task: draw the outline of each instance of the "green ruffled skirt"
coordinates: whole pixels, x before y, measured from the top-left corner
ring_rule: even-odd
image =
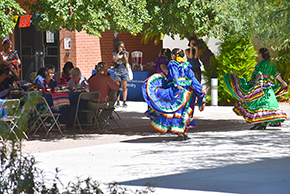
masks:
[[[255,124],[260,123],[266,124],[270,123],[274,124],[279,123],[285,121],[287,117],[286,113],[280,110],[278,102],[276,96],[282,95],[286,93],[288,88],[283,88],[281,84],[275,84],[268,78],[264,78],[259,81],[259,83],[251,82],[247,82],[246,78],[238,78],[234,73],[229,73],[224,76],[224,80],[227,87],[229,91],[238,101],[235,105],[233,111],[238,115],[244,117],[245,121],[251,124]]]

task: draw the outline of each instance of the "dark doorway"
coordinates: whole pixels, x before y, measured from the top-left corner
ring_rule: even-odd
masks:
[[[21,66],[21,80],[25,80],[31,82],[30,75],[32,72],[36,72],[40,67],[44,67],[49,64],[55,66],[56,71],[60,70],[59,69],[59,32],[54,33],[37,31],[32,23],[31,26],[26,28],[20,28],[16,27],[14,32],[15,36],[15,46],[18,51],[22,63]]]

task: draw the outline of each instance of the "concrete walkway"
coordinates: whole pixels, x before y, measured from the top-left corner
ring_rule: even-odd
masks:
[[[60,169],[60,177],[64,184],[70,181],[76,180],[77,175],[83,178],[91,177],[101,182],[101,188],[106,192],[106,184],[115,181],[132,189],[140,188],[147,183],[155,186],[155,193],[176,193],[180,194],[191,193],[224,193],[271,194],[275,193],[284,194],[290,193],[290,119],[283,123],[282,127],[273,127],[266,130],[248,130],[250,126],[246,124],[242,118],[235,115],[232,111],[232,107],[206,107],[204,112],[196,112],[195,116],[198,127],[189,131],[189,140],[180,142],[174,141],[176,135],[155,133],[139,135],[132,134],[120,135],[117,141],[86,144],[88,140],[82,139],[82,143],[75,143],[80,146],[60,147],[46,151],[28,151],[35,157],[39,167],[52,176],[55,168]],[[134,130],[139,126],[138,130],[143,129],[147,131],[154,130],[149,127],[150,121],[143,114],[147,107],[144,102],[128,102],[129,107],[116,109],[122,118],[119,122],[121,128]],[[112,139],[116,134],[101,134],[96,139]],[[24,142],[24,151],[33,145],[33,142]],[[59,144],[66,140],[62,139],[44,143]],[[290,114],[289,104],[280,107]],[[37,146],[42,146],[42,141]]]

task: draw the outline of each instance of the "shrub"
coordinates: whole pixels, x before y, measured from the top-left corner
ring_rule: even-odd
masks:
[[[286,48],[288,49],[281,50],[278,52],[278,56],[279,55],[277,59],[276,66],[277,71],[281,73],[281,77],[288,83],[290,82],[290,48]],[[283,96],[279,97],[278,100],[279,101],[289,101],[290,95],[290,89],[288,89],[288,93]],[[276,83],[280,82],[276,80],[275,80]]]
[[[238,38],[235,40],[225,40],[221,45],[221,49],[220,54],[217,59],[219,64],[217,68],[218,78],[218,99],[220,104],[229,103],[231,104],[237,101],[231,94],[228,90],[224,82],[224,75],[228,73],[235,73],[239,77],[243,77],[248,80],[250,79],[255,66],[258,63],[256,62],[257,52],[255,50],[250,38]]]
[[[103,194],[103,191],[99,187],[99,183],[89,178],[83,180],[79,179],[75,182],[69,182],[65,188],[58,176],[59,171],[56,167],[55,175],[53,180],[49,180],[44,176],[44,172],[36,166],[35,158],[32,156],[23,157],[21,152],[22,146],[22,140],[24,137],[22,131],[27,132],[28,128],[29,128],[28,123],[31,117],[30,112],[37,105],[39,93],[29,93],[26,97],[22,99],[26,103],[18,110],[13,110],[20,114],[19,119],[17,123],[20,129],[13,134],[9,128],[5,126],[3,122],[0,122],[0,137],[3,137],[0,140],[0,194],[5,193],[12,193],[16,194],[27,193],[34,193],[57,194],[63,193],[64,194],[76,193],[83,194],[81,193],[90,194]],[[146,194],[154,192],[154,190],[149,184],[145,189],[133,191],[124,187],[119,186],[119,185],[115,183],[109,185],[109,194],[127,194],[131,193]],[[49,185],[48,183],[53,183]]]

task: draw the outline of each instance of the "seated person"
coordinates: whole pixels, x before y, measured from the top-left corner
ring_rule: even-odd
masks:
[[[66,82],[70,81],[71,77],[71,71],[74,67],[73,63],[69,61],[67,62],[66,62],[62,70],[63,70],[62,74],[62,78],[60,80],[61,83],[68,83]]]
[[[71,74],[72,79],[69,80],[67,84],[69,90],[72,90],[79,89],[88,91],[88,84],[85,77],[82,77],[80,69],[77,67],[76,67],[72,69]]]
[[[100,93],[100,104],[99,108],[104,109],[102,108],[106,108],[106,103],[105,103],[108,99],[109,92],[112,90],[116,90],[117,91],[119,90],[119,86],[115,83],[111,76],[108,76],[107,67],[106,63],[102,62],[99,62],[97,68],[97,74],[89,79],[89,91],[92,92],[96,91]],[[88,103],[88,107],[92,107],[92,109],[96,108],[96,103],[92,101],[89,101]],[[105,111],[102,111],[101,115],[100,116],[104,118],[108,115],[104,115]],[[88,121],[91,121],[93,115],[88,115]],[[93,101],[97,101],[97,98],[96,100]]]
[[[89,83],[89,80],[97,74],[97,71],[98,65],[95,65],[95,69],[92,70],[92,74],[90,78],[88,80]],[[107,69],[107,75],[110,76],[111,75],[108,71]]]
[[[57,86],[57,82],[55,78],[54,79],[55,70],[54,66],[49,65],[44,69],[43,67],[38,70],[38,74],[34,81],[33,81],[31,86],[28,89],[30,90],[34,88],[41,89],[42,89],[42,92],[47,92],[47,89],[50,89],[55,90],[53,89]]]
[[[11,70],[10,66],[5,66],[0,69],[0,98],[6,98],[11,90],[17,89],[13,86],[13,82],[19,80],[19,78],[15,73],[15,72]]]

